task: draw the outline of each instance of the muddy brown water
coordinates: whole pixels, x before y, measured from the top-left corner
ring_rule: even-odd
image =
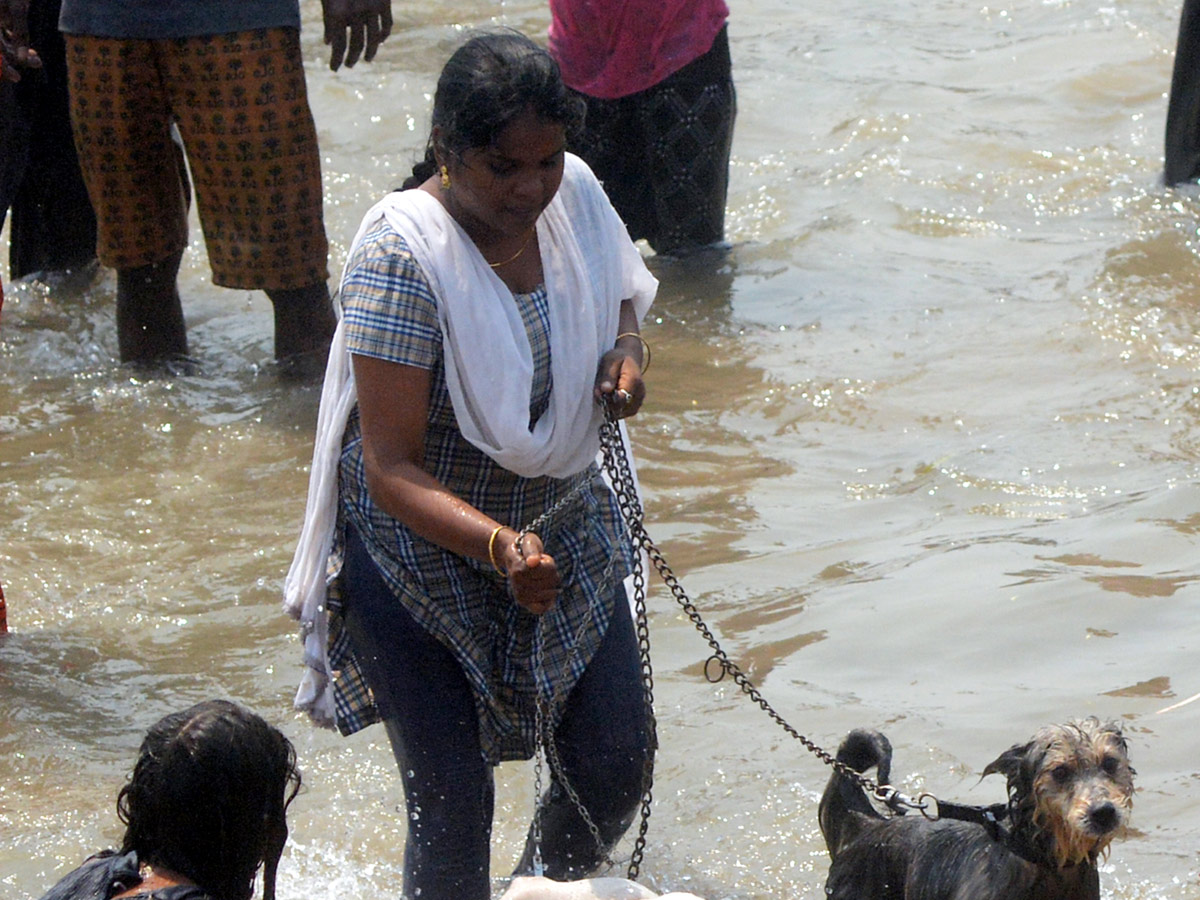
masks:
[[[1044,723],[1093,714],[1122,721],[1139,776],[1132,835],[1115,846],[1101,873],[1106,898],[1199,898],[1200,704],[1176,705],[1200,692],[1197,533],[1200,529],[1200,304],[1197,194],[1160,187],[1163,123],[1179,4],[1149,0],[967,4],[738,0],[729,25],[739,101],[728,218],[730,251],[683,263],[650,261],[663,286],[644,332],[655,349],[649,403],[633,427],[651,531],[721,643],[789,722],[825,747],[859,724],[883,727],[895,746],[898,783],[970,804],[998,801],[1002,785],[978,777],[985,763]],[[397,775],[380,729],[341,740],[289,709],[299,670],[298,641],[278,602],[302,510],[318,391],[282,385],[270,367],[270,312],[264,297],[212,287],[196,230],[181,281],[199,375],[145,380],[116,365],[113,280],[8,286],[0,334],[0,569],[12,632],[0,647],[0,896],[33,899],[86,854],[119,838],[113,803],[145,727],[158,716],[213,694],[255,707],[294,739],[306,774],[280,876],[281,898],[396,895],[405,827]],[[643,877],[649,884],[734,900],[820,897],[827,860],[815,815],[827,770],[726,683],[711,686],[701,675],[708,648],[660,585],[649,596],[661,749]],[[324,66],[317,3],[305,0],[304,48],[322,148],[334,271],[365,208],[400,181],[423,144],[436,71],[469,26],[501,23],[542,35],[548,16],[542,3],[406,0],[376,62],[333,75]],[[531,766],[500,768],[493,868],[499,879],[517,857],[534,794]]]

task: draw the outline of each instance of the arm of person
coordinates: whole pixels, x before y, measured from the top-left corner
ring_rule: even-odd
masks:
[[[390,0],[322,0],[324,24],[324,43],[331,47],[330,69],[336,72],[344,62],[347,67],[353,67],[361,57],[368,62],[372,61],[379,46],[390,34],[393,23]]]
[[[644,366],[649,361],[642,357],[646,346],[640,337],[638,319],[631,300],[627,299],[622,301],[620,309],[618,331],[619,338],[613,347],[604,354],[599,364],[594,389],[594,395],[597,402],[610,398],[618,418],[630,417],[637,413],[645,399],[646,391],[642,375]]]
[[[554,559],[545,552],[539,535],[527,534],[521,547],[517,547],[518,532],[507,524],[497,522],[457,496],[423,468],[424,449],[431,371],[354,353],[352,360],[358,397],[367,487],[374,502],[384,511],[422,537],[454,553],[497,565],[505,572],[515,600],[532,613],[541,614],[551,609],[558,595],[560,577]]]
[[[0,80],[15,82],[20,80],[19,68],[37,69],[41,67],[41,60],[36,51],[29,46],[28,20],[29,0],[0,0]]]

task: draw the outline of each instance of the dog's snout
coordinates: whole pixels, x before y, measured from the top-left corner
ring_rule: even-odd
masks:
[[[1089,813],[1088,819],[1093,829],[1101,834],[1112,830],[1119,824],[1120,818],[1119,812],[1113,802],[1104,802],[1092,808]]]

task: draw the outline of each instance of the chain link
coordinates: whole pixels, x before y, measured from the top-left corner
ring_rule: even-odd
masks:
[[[606,408],[605,422],[600,426],[602,453],[626,523],[636,548],[645,552],[679,605],[713,651],[704,668],[706,678],[713,683],[723,680],[726,675],[779,726],[825,764],[830,766],[882,802],[893,807],[899,805],[923,811],[925,804],[908,798],[890,785],[881,785],[837,759],[791,726],[769,703],[741,669],[726,654],[669,566],[660,550],[645,530],[643,510],[634,490],[630,464],[611,409]],[[720,672],[714,677],[710,672],[710,664],[716,661]]]
[[[542,737],[545,726],[544,719],[544,709],[539,685],[535,707],[535,729],[538,745],[535,750],[535,777],[534,794],[536,802],[531,831],[531,838],[533,845],[533,876],[544,876],[544,865],[541,851],[542,843],[542,817],[543,805],[541,801],[544,752]],[[541,620],[539,619],[537,639],[535,641],[534,660],[535,672],[540,672],[544,670],[543,646],[541,640]]]
[[[616,866],[608,853],[609,848],[586,807],[567,777],[561,763],[552,731],[549,724],[552,718],[551,711],[562,703],[563,680],[558,682],[552,695],[547,698],[542,689],[542,679],[538,679],[535,713],[535,726],[538,748],[538,761],[535,794],[539,799],[535,818],[535,869],[541,867],[540,843],[541,838],[540,821],[542,810],[540,772],[541,755],[544,753],[554,778],[570,799],[591,834],[606,865]],[[583,617],[575,634],[563,670],[569,670],[577,657],[584,633],[589,623],[588,617]],[[617,555],[609,559],[598,581],[597,597],[602,597],[611,588]],[[544,673],[543,639],[545,616],[538,619],[535,655],[535,672]]]
[[[591,488],[591,477],[586,471],[571,489],[561,497],[548,509],[542,513],[520,531],[516,540],[516,546],[523,556],[524,539],[528,534],[537,533],[554,520],[566,509],[580,498],[584,492]]]
[[[648,749],[643,771],[643,789],[639,830],[634,844],[627,876],[630,880],[637,880],[645,848],[653,797],[653,777],[654,759],[658,745],[656,720],[653,707],[653,673],[651,661],[644,564],[642,555],[643,513],[634,485],[633,473],[616,418],[610,404],[605,404],[605,417],[599,432],[602,457],[623,519],[634,547],[634,561],[632,574],[636,632],[639,650],[648,735]]]
[[[646,598],[644,553],[676,601],[713,652],[704,665],[705,677],[714,684],[728,677],[783,730],[824,763],[891,808],[904,807],[924,811],[930,806],[924,797],[913,800],[891,786],[878,783],[839,760],[794,728],[776,711],[736,663],[724,651],[644,527],[644,513],[634,485],[633,472],[612,406],[606,404],[604,420],[599,427],[600,453],[635,553],[632,574],[635,624],[648,732],[648,748],[643,773],[643,791],[640,806],[640,823],[626,875],[636,881],[643,860],[653,799],[653,769],[658,743],[653,704],[654,688]],[[544,755],[552,774],[578,811],[608,865],[615,865],[598,828],[562,770],[550,726],[551,712],[562,700],[561,685],[547,698],[539,682],[535,724],[538,746],[534,788],[538,799],[533,828],[535,874],[542,874],[541,840],[542,792],[542,760]],[[575,486],[518,534],[518,548],[527,534],[537,532],[555,519],[592,486],[590,477],[584,475]],[[616,559],[611,557],[600,579],[599,597],[610,587]],[[543,673],[541,619],[534,666]],[[568,658],[568,666],[577,652],[585,619],[574,639]]]
[[[616,866],[609,852],[611,848],[604,839],[589,812],[567,777],[559,758],[551,726],[554,711],[563,701],[563,681],[559,681],[549,697],[543,688],[545,671],[543,629],[545,616],[538,619],[534,659],[536,677],[535,730],[537,747],[535,751],[535,794],[537,801],[532,830],[534,875],[544,874],[544,865],[541,853],[543,800],[542,783],[543,757],[550,768],[551,777],[566,794],[591,834],[605,865]],[[524,536],[545,528],[591,488],[592,476],[585,474],[568,492],[521,531],[516,546],[523,547]],[[594,595],[598,598],[607,597],[613,585],[615,568],[619,555],[612,554],[601,572]],[[563,668],[569,671],[577,657],[590,617],[584,616],[573,638]],[[644,578],[640,578],[640,620],[639,634],[646,632],[645,651],[642,658],[643,674],[648,666],[648,632],[645,627],[644,594]],[[643,820],[640,831],[643,847],[649,812],[649,801],[644,795],[642,804]],[[653,735],[652,697],[647,701]],[[637,870],[635,863],[631,863],[631,879],[635,877]],[[640,861],[639,850],[635,858]]]

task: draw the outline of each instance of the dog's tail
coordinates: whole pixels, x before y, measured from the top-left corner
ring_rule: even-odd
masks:
[[[850,778],[835,769],[826,787],[819,805],[819,821],[831,858],[836,858],[841,849],[853,841],[859,830],[862,816],[877,819],[883,817],[871,804],[862,788]],[[889,784],[892,749],[889,741],[881,732],[868,729],[855,729],[847,735],[838,750],[836,759],[860,774],[874,767],[876,771],[875,781],[882,785]]]

